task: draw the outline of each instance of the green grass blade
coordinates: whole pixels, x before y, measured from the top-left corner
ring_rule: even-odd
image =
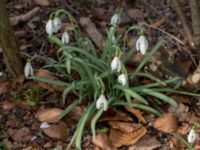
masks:
[[[170,104],[175,107],[179,106],[178,105],[176,101],[170,97],[168,96],[153,90],[149,89],[142,89],[141,91],[142,93],[156,97]]]
[[[140,109],[151,112],[159,116],[161,116],[161,113],[153,108],[149,106],[141,104],[130,103],[122,102],[116,102],[111,105],[113,106],[120,106],[120,105],[124,106],[128,106]]]

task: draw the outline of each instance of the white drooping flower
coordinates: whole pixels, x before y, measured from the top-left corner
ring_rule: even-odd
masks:
[[[24,74],[27,79],[29,76],[33,76],[33,70],[32,66],[30,62],[27,62],[24,68]]]
[[[194,129],[191,129],[188,135],[188,139],[187,139],[190,144],[193,144],[195,142],[196,138],[196,134]]]
[[[108,102],[105,96],[106,95],[99,95],[101,96],[97,99],[96,104],[96,108],[99,109],[102,107],[103,107],[103,110],[106,111],[107,111],[108,107]]]
[[[61,27],[61,22],[60,18],[56,17],[53,19],[53,26],[55,34],[57,31],[58,33],[58,31]]]
[[[111,19],[110,24],[115,26],[119,21],[119,15],[118,14],[114,14]]]
[[[52,35],[54,32],[55,31],[53,22],[52,18],[51,20],[50,18],[46,24],[46,32],[50,35]]]
[[[68,44],[69,42],[69,36],[68,32],[64,32],[62,36],[62,41],[64,44]]]
[[[119,58],[120,57],[117,57],[115,56],[111,63],[111,70],[114,71],[120,72],[121,68],[121,62]]]
[[[141,54],[145,55],[148,48],[148,42],[145,36],[143,35],[141,35],[136,42],[136,50],[140,52]]]
[[[118,82],[123,86],[125,86],[127,84],[127,80],[126,75],[122,73],[122,75],[121,73],[118,77]]]

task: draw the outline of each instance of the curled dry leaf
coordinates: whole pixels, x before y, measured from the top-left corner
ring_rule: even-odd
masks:
[[[167,133],[173,132],[177,131],[178,127],[178,125],[177,118],[171,113],[166,113],[160,117],[156,119],[153,125],[154,128],[160,131]]]
[[[134,144],[142,137],[146,134],[147,130],[145,127],[142,127],[137,130],[129,133],[120,132],[122,131],[115,129],[111,129],[109,138],[112,142],[112,144],[115,145],[113,146],[117,148],[125,145],[130,145]]]
[[[145,135],[140,139],[142,140],[140,140],[132,146],[130,146],[128,150],[153,150],[159,147],[161,147],[160,141],[159,143],[155,137],[150,137],[150,136],[146,134],[147,135]]]
[[[63,89],[65,88],[57,86],[48,84],[43,82],[38,81],[37,83],[43,88],[48,90],[52,92],[57,92],[61,93],[65,90]],[[51,80],[58,80],[58,78],[52,74],[50,74],[52,73],[48,71],[43,69],[41,69],[36,72],[36,76],[45,78]]]
[[[92,141],[94,145],[95,145],[104,150],[115,150],[115,149],[108,137],[105,133],[101,133],[97,135],[95,139],[92,140],[94,141]]]
[[[68,134],[68,130],[67,126],[64,122],[60,122],[60,123],[56,125],[52,125],[48,128],[42,128],[42,130],[44,133],[46,135],[52,138],[61,140],[65,140]]]
[[[38,112],[37,112],[36,116],[37,120],[39,120],[41,122],[53,123],[57,123],[59,120],[60,115],[63,113],[63,110],[59,108],[50,108],[48,109],[42,110]]]
[[[146,124],[147,123],[146,119],[142,116],[142,112],[138,109],[133,108],[128,106],[124,107],[126,108],[126,110],[130,112],[137,117],[137,118],[141,123]]]
[[[117,129],[125,133],[129,133],[137,130],[142,127],[141,126],[140,124],[135,124],[127,122],[115,121],[110,121],[108,122],[110,126],[114,129]]]

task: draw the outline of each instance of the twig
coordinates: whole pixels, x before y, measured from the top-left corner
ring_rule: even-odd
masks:
[[[41,7],[36,7],[34,8],[30,11],[25,14],[13,17],[10,18],[11,25],[14,26],[18,25],[20,22],[25,22],[29,20],[34,17],[37,13],[39,13],[41,9],[39,8]]]
[[[187,39],[188,42],[191,48],[194,48],[195,45],[194,45],[192,33],[190,28],[186,19],[186,17],[183,12],[181,8],[181,6],[178,0],[172,0],[172,3],[176,12],[180,19],[182,23],[184,32],[185,32]]]
[[[144,23],[143,23],[145,26],[158,30],[167,35],[171,38],[175,40],[181,44],[184,45],[186,44],[179,39],[173,35],[161,29],[162,28],[155,27],[151,25]]]

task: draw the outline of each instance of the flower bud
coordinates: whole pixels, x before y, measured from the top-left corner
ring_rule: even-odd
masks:
[[[68,44],[69,42],[69,36],[68,32],[64,32],[62,36],[62,41],[64,44]]]
[[[141,54],[145,55],[148,48],[148,42],[145,36],[143,35],[141,35],[136,42],[136,50],[140,52]]]
[[[191,129],[188,136],[188,141],[191,145],[192,144],[195,142],[196,138],[196,134],[194,129]]]
[[[104,111],[107,111],[108,107],[108,102],[106,98],[105,99],[105,95],[99,95],[101,96],[97,99],[96,104],[96,108],[99,109],[102,107],[103,107]]]
[[[27,62],[24,68],[24,74],[27,79],[29,76],[33,76],[33,69],[30,62]]]
[[[53,26],[55,34],[57,31],[58,33],[58,31],[61,27],[61,22],[60,18],[56,17],[53,19]]]
[[[111,63],[111,70],[114,71],[120,72],[121,68],[121,62],[119,58],[120,57],[114,57],[114,58]]]
[[[123,86],[125,86],[127,83],[127,79],[125,74],[120,74],[118,77],[118,82]]]
[[[51,20],[48,20],[47,24],[46,22],[46,32],[50,35],[52,35],[54,33],[54,29],[53,20],[49,19]]]

